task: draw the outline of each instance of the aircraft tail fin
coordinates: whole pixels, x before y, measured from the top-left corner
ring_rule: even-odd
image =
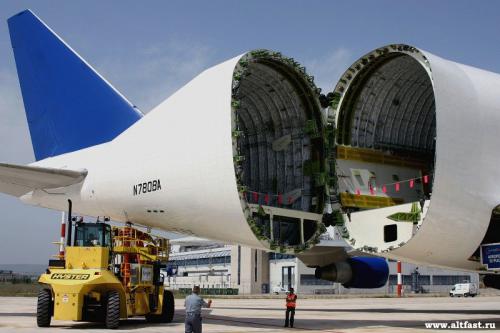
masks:
[[[101,76],[42,21],[28,9],[9,18],[8,23],[20,84],[34,152],[36,160],[67,153],[110,141],[142,117],[142,113]]]

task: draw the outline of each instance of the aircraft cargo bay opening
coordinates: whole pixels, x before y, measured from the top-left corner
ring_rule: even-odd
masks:
[[[236,67],[233,82],[233,142],[236,174],[243,207],[248,207],[247,217],[254,233],[262,240],[269,241],[275,246],[302,246],[318,234],[324,203],[324,149],[323,126],[321,110],[318,100],[319,90],[315,87],[313,80],[297,62],[278,53],[265,50],[258,50],[245,54]]]
[[[357,220],[361,224],[366,222],[365,232],[373,235],[358,236],[365,234],[361,226],[351,228],[351,234],[346,233],[352,244],[377,251],[396,247],[408,241],[418,230],[430,201],[434,168],[436,135],[436,106],[430,67],[426,58],[419,50],[407,45],[392,45],[375,50],[359,59],[342,76],[333,93],[334,97],[330,109],[330,121],[336,121],[336,169],[340,202],[348,220]],[[378,208],[380,217],[373,218],[361,212]],[[376,236],[368,225],[377,226]]]

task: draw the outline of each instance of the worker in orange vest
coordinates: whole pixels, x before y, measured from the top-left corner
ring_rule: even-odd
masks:
[[[286,299],[286,312],[285,323],[284,327],[289,327],[289,325],[292,329],[294,326],[294,319],[296,304],[297,296],[294,292],[294,288],[290,287]]]

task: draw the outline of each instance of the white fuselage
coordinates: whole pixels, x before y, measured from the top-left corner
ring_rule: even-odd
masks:
[[[231,118],[230,114],[232,73],[239,56],[203,72],[111,142],[39,161],[33,165],[58,168],[87,169],[89,173],[83,183],[58,190],[44,191],[38,190],[21,198],[24,202],[58,210],[67,210],[67,199],[71,199],[74,213],[91,216],[106,216],[116,221],[131,222],[170,231],[175,231],[259,248],[263,247],[251,231],[244,217],[239,198],[234,170],[231,136]]]
[[[426,71],[431,81],[435,105],[435,134],[431,139],[435,139],[435,148],[432,179],[432,193],[424,205],[418,226],[407,222],[395,222],[387,217],[397,212],[409,212],[412,204],[354,212],[346,220],[346,227],[349,232],[351,244],[357,249],[370,248],[374,254],[399,260],[445,267],[478,270],[485,269],[479,262],[471,257],[481,243],[488,229],[493,209],[500,204],[500,188],[497,182],[500,177],[500,155],[498,151],[498,144],[500,137],[500,95],[497,90],[500,85],[500,75],[450,61],[408,46],[388,45],[381,54],[380,48],[364,56],[357,63],[367,59],[376,62],[379,56],[384,57],[383,52],[392,52],[414,58]],[[396,123],[387,122],[394,130],[386,132],[393,135],[401,128],[399,137],[411,139],[414,129],[424,122],[416,116]],[[388,242],[384,240],[384,227],[399,224],[397,240]],[[407,91],[399,92],[399,98],[411,96],[416,86],[411,86]],[[411,106],[404,105],[399,111],[409,113],[413,110]],[[376,118],[376,126],[385,126],[384,121]],[[342,79],[352,78],[352,73],[348,70]],[[374,114],[379,106],[375,104],[372,109]],[[411,121],[418,125],[411,128]],[[423,107],[417,102],[415,108]],[[367,163],[365,168],[372,169]],[[401,185],[408,187],[408,182]],[[414,76],[407,81],[412,82]]]

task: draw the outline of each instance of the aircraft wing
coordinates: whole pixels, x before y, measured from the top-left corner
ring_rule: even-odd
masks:
[[[87,170],[72,170],[19,165],[0,163],[0,192],[18,197],[37,189],[49,189],[63,187],[79,183],[84,180],[87,174]]]
[[[296,255],[306,266],[315,267],[326,266],[332,263],[346,260],[349,256],[346,250],[347,245],[333,246],[327,246],[317,245],[306,251]]]

